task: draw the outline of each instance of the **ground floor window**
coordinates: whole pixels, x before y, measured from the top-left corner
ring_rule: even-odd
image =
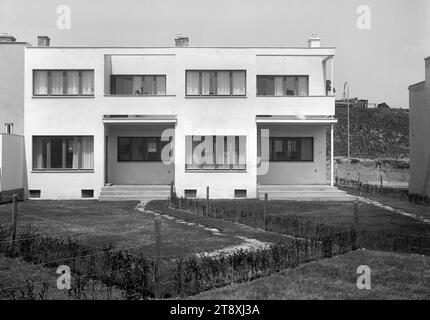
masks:
[[[162,141],[160,137],[118,137],[117,158],[119,162],[126,161],[162,161],[161,156],[161,152],[163,148],[170,142],[168,141]]]
[[[269,143],[270,147],[270,161],[313,161],[314,149],[313,137],[270,137]]]
[[[246,136],[186,136],[186,169],[193,170],[199,169],[212,170],[246,170]]]
[[[94,140],[93,136],[33,136],[33,169],[36,170],[60,170],[74,169],[89,170],[94,169]]]

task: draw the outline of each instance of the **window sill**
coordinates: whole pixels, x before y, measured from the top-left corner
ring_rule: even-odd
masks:
[[[175,97],[176,95],[169,94],[168,96],[167,94],[161,95],[143,95],[125,94],[104,94],[104,97],[128,97],[140,98],[155,97]]]
[[[95,97],[95,95],[60,95],[56,96],[50,95],[51,96],[45,95],[32,95],[32,98],[39,99],[56,99],[58,98],[63,99],[67,99],[71,98],[76,99],[94,99]]]
[[[64,169],[60,169],[56,170],[48,169],[42,170],[44,169],[38,170],[33,169],[31,172],[32,173],[93,173],[95,172],[94,169],[87,169],[89,170],[81,169],[68,169],[70,170]]]
[[[247,97],[246,95],[242,96],[229,96],[217,95],[199,96],[186,95],[185,98],[188,99],[221,99],[246,99]]]
[[[274,95],[258,95],[255,97],[260,98],[313,98],[330,97],[335,97],[332,95],[306,95],[302,96],[294,95],[282,95],[278,96]]]
[[[247,170],[239,169],[224,169],[226,170],[220,169],[185,169],[185,173],[247,173]]]

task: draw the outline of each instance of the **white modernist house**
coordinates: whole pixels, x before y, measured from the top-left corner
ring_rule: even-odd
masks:
[[[28,186],[30,198],[55,199],[76,199],[84,197],[106,199],[127,199],[147,197],[167,197],[172,182],[178,196],[205,197],[208,186],[211,198],[257,197],[267,191],[272,198],[288,193],[292,196],[301,196],[304,191],[329,198],[344,196],[333,185],[333,161],[331,157],[331,172],[327,172],[326,131],[335,124],[335,99],[332,86],[335,48],[321,47],[319,38],[312,36],[307,47],[188,47],[188,38],[178,37],[174,47],[27,47],[25,58],[25,103],[24,122]]]

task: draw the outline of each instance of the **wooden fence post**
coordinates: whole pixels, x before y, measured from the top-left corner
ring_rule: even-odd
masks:
[[[206,189],[206,216],[209,216],[210,215],[209,200],[209,186],[207,186]]]
[[[380,187],[382,190],[383,186],[383,177],[381,173],[380,175]]]
[[[160,279],[161,257],[161,219],[158,217],[155,218],[154,233],[155,240],[154,265],[154,269],[155,291],[155,296],[157,299],[160,298],[161,292],[160,283]]]
[[[173,180],[170,185],[170,205],[174,204],[173,203]]]
[[[13,198],[12,217],[11,230],[10,247],[10,251],[12,255],[14,253],[16,236],[17,223],[17,219],[18,207],[17,203],[18,197],[17,199],[17,194],[13,194]]]
[[[265,193],[264,200],[264,213],[263,220],[264,226],[264,230],[267,231],[267,215],[268,199],[268,193]]]
[[[358,232],[359,226],[358,207],[358,202],[356,199],[353,204],[353,217],[354,221],[353,223],[353,227],[355,234],[355,238],[354,236],[352,247],[353,245],[353,250],[356,250],[358,247]]]

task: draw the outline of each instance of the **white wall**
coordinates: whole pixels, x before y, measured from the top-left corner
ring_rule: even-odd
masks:
[[[108,150],[108,182],[115,184],[170,184],[174,179],[174,165],[167,165],[160,161],[153,161],[119,162],[117,159],[117,143],[118,137],[160,137],[163,130],[169,128],[164,125],[143,125],[109,125],[109,132],[108,137],[109,141]]]
[[[259,135],[262,129],[269,129],[270,137],[314,137],[314,161],[310,162],[269,162],[269,171],[264,175],[258,175],[257,182],[263,185],[292,184],[326,184],[326,126],[307,125],[303,126],[285,125],[258,125]]]
[[[322,59],[335,53],[333,48],[175,48],[125,48],[119,49],[97,48],[52,48],[26,48],[25,108],[25,134],[29,189],[42,189],[42,198],[80,198],[80,189],[94,189],[97,198],[104,183],[104,128],[102,120],[104,114],[117,114],[176,115],[175,181],[177,193],[181,196],[185,188],[197,188],[200,196],[204,196],[206,186],[210,185],[213,197],[232,197],[234,189],[248,189],[248,197],[255,197],[257,180],[255,164],[257,153],[256,115],[289,115],[293,114],[314,115],[334,115],[334,97],[321,96],[324,92]],[[94,171],[82,173],[31,172],[32,135],[94,135]],[[247,135],[247,172],[209,173],[185,172],[185,135]],[[78,69],[95,69],[95,98],[46,98],[32,97],[32,69]],[[185,97],[185,73],[186,69],[242,69],[247,71],[247,96],[234,98],[215,98]],[[108,82],[105,78],[105,71],[111,71],[118,74],[149,70],[153,74],[167,74],[167,96],[150,97],[140,96],[118,97],[105,95]],[[309,74],[310,84],[310,97],[256,97],[256,75],[260,73],[272,74],[276,72]],[[121,173],[128,180],[128,168],[117,167],[117,174]],[[280,54],[288,59],[275,57]],[[133,173],[138,168],[131,168]]]

